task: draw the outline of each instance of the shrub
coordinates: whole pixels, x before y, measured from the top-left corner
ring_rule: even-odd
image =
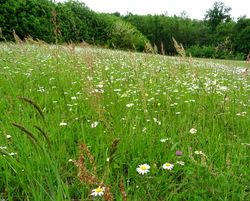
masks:
[[[215,47],[212,45],[206,46],[194,45],[192,46],[186,50],[188,56],[190,54],[194,57],[201,57],[210,58],[214,57],[215,53]]]
[[[115,47],[121,49],[133,49],[141,51],[144,50],[146,45],[149,41],[132,25],[128,23],[121,21],[117,21],[111,28],[109,34],[110,40],[109,38],[108,43],[109,47]]]

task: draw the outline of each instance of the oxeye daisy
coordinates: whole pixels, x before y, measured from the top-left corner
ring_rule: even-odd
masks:
[[[221,85],[220,90],[225,91],[228,89],[226,86],[222,86]]]
[[[174,165],[169,163],[165,163],[163,166],[164,169],[171,170],[173,169]]]
[[[64,122],[62,122],[58,125],[62,126],[66,126],[68,124]]]
[[[196,151],[193,153],[198,154],[205,154],[201,151]]]
[[[193,134],[194,134],[198,131],[194,128],[192,128],[192,130],[191,128],[189,132]]]
[[[92,129],[93,128],[97,127],[98,123],[99,122],[95,122],[91,124]]]
[[[97,85],[98,88],[103,88],[105,86],[102,84]]]
[[[128,103],[130,104],[126,104],[126,107],[131,107],[135,104],[132,103]]]
[[[171,138],[167,138],[165,139],[160,139],[160,142],[165,142],[169,140],[171,140]]]
[[[140,166],[136,169],[138,173],[143,175],[144,174],[149,172],[150,166],[148,164],[144,164],[142,165],[138,165]]]
[[[100,185],[98,188],[92,190],[92,191],[91,195],[96,196],[102,196],[104,193],[105,189],[103,186],[103,189]]]

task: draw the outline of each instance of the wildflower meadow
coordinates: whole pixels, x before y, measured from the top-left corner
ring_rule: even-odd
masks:
[[[249,62],[224,60],[198,59],[182,55],[178,57],[112,50],[82,45],[51,45],[38,41],[23,41],[0,43],[0,195],[0,201],[59,201],[88,200],[122,200],[133,201],[184,200],[198,201],[219,200],[245,201],[250,199],[250,82],[248,74]]]

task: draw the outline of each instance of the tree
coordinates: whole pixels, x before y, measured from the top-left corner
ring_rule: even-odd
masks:
[[[216,27],[216,40],[217,38],[216,42],[219,43],[220,43],[226,40],[226,39],[228,36],[231,40],[232,38],[232,37],[235,31],[236,22],[232,21],[231,22],[221,23]]]
[[[2,33],[3,37],[7,40],[12,40],[14,39],[12,33],[13,35],[13,29],[15,30],[17,26],[17,22],[16,11],[17,1],[13,0],[10,0],[6,1],[0,1],[0,14],[1,12],[0,19],[0,26]],[[0,40],[3,40],[3,38],[0,38]]]
[[[121,49],[134,49],[141,51],[145,49],[147,43],[149,42],[134,26],[126,22],[119,20],[114,25],[110,30],[110,38],[111,38],[108,42],[110,47],[114,46]]]
[[[243,17],[238,20],[236,26],[235,24],[234,34],[232,39],[233,41],[233,46],[237,54],[238,53],[244,53],[246,57],[250,50],[250,42],[249,44],[250,38],[250,19],[245,18],[247,17]]]
[[[13,40],[13,29],[16,33],[22,40],[26,37],[30,36],[36,39],[44,40],[51,43],[52,28],[51,19],[52,14],[51,13],[52,4],[47,0],[15,0],[17,1],[11,0],[7,0],[0,3],[0,26],[3,32],[3,36],[8,40]]]
[[[230,15],[229,12],[231,11],[231,7],[226,7],[224,3],[220,2],[215,2],[212,8],[207,11],[206,12],[205,16],[205,20],[212,29],[215,30],[218,25],[222,22],[228,22],[232,20]]]

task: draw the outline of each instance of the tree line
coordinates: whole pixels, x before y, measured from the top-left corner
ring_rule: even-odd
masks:
[[[79,43],[83,41],[87,43],[104,47],[140,51],[150,51],[156,53],[172,55],[177,53],[174,47],[173,37],[177,41],[182,44],[186,51],[187,55],[191,54],[192,56],[197,57],[237,59],[245,59],[250,49],[250,20],[244,16],[240,17],[236,21],[231,18],[230,13],[231,8],[220,2],[215,2],[212,8],[208,9],[204,15],[204,20],[192,20],[183,11],[180,16],[154,15],[136,15],[129,13],[124,16],[119,13],[98,13],[91,10],[83,3],[76,0],[69,0],[63,3],[57,2],[50,0],[0,0],[0,29],[1,27],[0,40],[14,41],[13,32],[22,40],[29,37],[51,43],[68,43],[70,42]]]

